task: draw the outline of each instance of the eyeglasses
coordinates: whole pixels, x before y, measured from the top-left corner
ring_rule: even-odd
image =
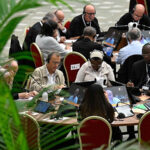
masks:
[[[97,13],[92,13],[84,12],[87,14],[91,16],[96,14]]]
[[[53,64],[55,65],[59,65],[60,63],[61,62],[56,62],[52,61]]]
[[[140,16],[135,13],[133,15],[138,18],[142,18],[143,16],[144,15]]]
[[[65,20],[58,19],[58,23],[63,23],[64,21]]]

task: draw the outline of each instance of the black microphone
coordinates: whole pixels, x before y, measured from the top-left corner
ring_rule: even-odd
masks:
[[[42,83],[40,83],[36,80],[32,74],[28,75],[42,88],[43,88],[41,84]]]
[[[146,30],[144,29],[150,29],[150,27],[146,25],[142,24],[140,24],[139,23],[138,28]]]

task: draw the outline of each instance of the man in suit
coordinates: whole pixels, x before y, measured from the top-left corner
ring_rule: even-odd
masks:
[[[144,59],[141,60],[134,63],[132,68],[131,79],[132,82],[128,82],[128,86],[134,86],[140,88],[142,88],[144,86],[149,88],[150,86],[150,43],[148,43],[144,45],[142,50],[142,54],[144,58]]]
[[[97,18],[95,17],[96,11],[94,6],[90,4],[86,5],[83,9],[83,13],[81,15],[77,16],[74,18],[73,19],[71,22],[69,29],[67,33],[68,33],[68,34],[69,39],[71,37],[77,37],[82,35],[83,33],[84,28],[88,26],[91,26],[95,28],[96,30],[96,34],[99,34],[97,35],[102,36],[102,33],[101,33]]]
[[[141,28],[144,27],[142,28],[149,26],[150,26],[150,18],[146,15],[144,14],[145,10],[145,7],[141,4],[137,4],[133,9],[133,11],[129,12],[122,16],[116,24],[116,26],[127,25],[131,22],[135,22],[139,24],[140,26],[141,24]]]

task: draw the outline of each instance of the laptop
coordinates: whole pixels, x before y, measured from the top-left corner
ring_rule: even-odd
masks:
[[[110,87],[104,88],[104,92],[105,90],[108,97],[108,99],[110,103],[113,107],[117,107],[123,105],[129,105],[130,103],[129,97],[127,91],[126,87],[124,86],[114,86]]]

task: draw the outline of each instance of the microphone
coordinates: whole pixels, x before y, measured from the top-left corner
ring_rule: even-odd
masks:
[[[41,87],[39,88],[43,88],[41,84],[42,83],[40,83],[36,80],[32,74],[29,76]]]
[[[146,25],[142,24],[140,24],[137,26],[141,29],[145,29],[143,30],[149,29],[150,31],[150,27]]]

